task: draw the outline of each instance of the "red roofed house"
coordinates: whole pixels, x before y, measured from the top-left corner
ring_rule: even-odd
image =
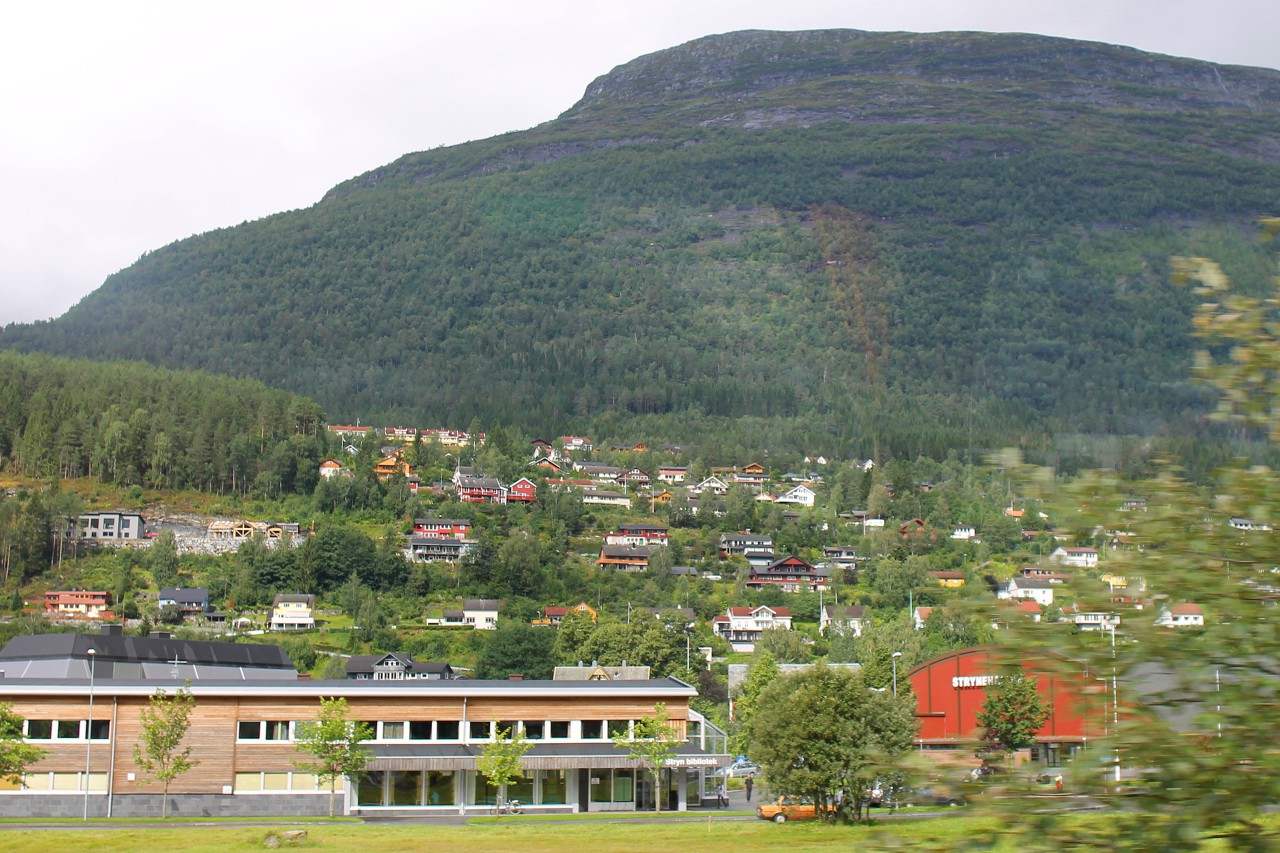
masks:
[[[755,644],[765,630],[792,630],[790,608],[761,605],[753,608],[745,606],[728,608],[726,615],[716,616],[713,621],[713,631],[723,638],[738,652],[754,652]]]
[[[573,607],[555,606],[544,606],[544,618],[533,620],[531,624],[545,626],[559,626],[566,615],[573,612],[588,614],[594,624],[597,619],[597,611],[584,601]]]
[[[1169,627],[1201,627],[1205,624],[1202,610],[1197,604],[1191,603],[1175,604],[1165,610],[1156,621],[1156,626]]]
[[[115,615],[108,607],[108,593],[104,591],[71,590],[69,591],[50,591],[45,594],[44,603],[45,615],[52,618],[114,619]]]
[[[348,425],[329,425],[327,428],[329,432],[340,437],[365,437],[369,432],[371,428],[367,427]]]

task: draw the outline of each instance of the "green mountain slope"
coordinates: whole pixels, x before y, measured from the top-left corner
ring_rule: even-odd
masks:
[[[1201,402],[1187,378],[1189,295],[1167,284],[1168,255],[1213,253],[1246,289],[1264,286],[1269,271],[1250,226],[1280,199],[1280,72],[1214,65],[1109,46],[1029,36],[961,33],[921,35],[823,31],[802,33],[747,32],[711,37],[638,59],[594,81],[572,110],[532,130],[406,156],[333,189],[314,207],[183,240],[143,257],[56,321],[4,329],[2,346],[95,358],[128,358],[256,378],[315,398],[336,417],[462,423],[474,416],[550,429],[572,417],[604,412],[809,420],[848,446],[892,412],[957,428],[1131,430],[1156,429]]]

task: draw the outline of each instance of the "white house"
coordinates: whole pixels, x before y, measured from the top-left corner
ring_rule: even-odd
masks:
[[[1197,604],[1191,603],[1175,604],[1164,610],[1156,621],[1156,626],[1167,627],[1204,627],[1204,621],[1203,611]]]
[[[1082,631],[1109,631],[1118,627],[1120,623],[1120,618],[1117,614],[1101,611],[1083,611],[1072,608],[1068,614],[1072,622]]]
[[[861,637],[865,616],[865,607],[856,605],[824,605],[820,615],[820,631],[824,636],[832,633]]]
[[[791,616],[789,608],[761,605],[756,607],[729,607],[726,615],[716,616],[713,621],[713,630],[730,644],[735,652],[754,652],[755,645],[764,631],[777,629],[792,630]]]
[[[495,630],[499,607],[499,601],[495,599],[465,599],[463,603],[463,622],[480,630]]]
[[[775,503],[782,504],[790,504],[799,505],[807,507],[813,507],[815,503],[815,493],[807,486],[803,484],[799,484],[776,498]]]
[[[710,476],[695,485],[688,488],[688,491],[693,494],[700,494],[704,492],[710,492],[717,495],[725,495],[728,491],[728,485],[716,476]]]
[[[1081,568],[1092,568],[1098,565],[1098,550],[1091,547],[1058,547],[1049,557],[1050,561]]]
[[[955,527],[950,537],[952,539],[965,541],[973,539],[976,534],[975,528],[970,525],[964,525],[962,524]]]
[[[315,628],[314,609],[316,596],[308,594],[277,594],[274,598],[269,627],[272,631],[287,630],[311,630]]]
[[[1001,599],[1032,599],[1044,607],[1052,606],[1055,585],[1047,580],[1023,577],[1014,577],[997,592],[997,597]]]

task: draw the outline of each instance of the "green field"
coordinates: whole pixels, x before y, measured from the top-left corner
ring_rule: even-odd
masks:
[[[959,839],[975,832],[990,831],[991,820],[967,817],[900,822],[869,828],[795,823],[780,825],[758,821],[695,820],[654,822],[631,820],[621,822],[571,821],[508,823],[487,821],[464,826],[325,824],[299,824],[309,833],[306,841],[292,848],[286,844],[280,849],[420,851],[493,851],[518,850],[527,853],[561,853],[567,849],[606,853],[649,850],[733,853],[783,844],[791,851],[849,850],[869,841],[869,835],[887,831],[906,839],[950,837]],[[43,853],[48,850],[105,853],[146,850],[214,851],[262,850],[266,836],[292,827],[194,825],[188,825],[52,830],[0,830],[0,846],[8,853]]]

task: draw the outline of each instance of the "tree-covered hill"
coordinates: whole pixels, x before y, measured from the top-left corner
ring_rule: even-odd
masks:
[[[292,491],[311,492],[318,478],[317,467],[328,448],[323,411],[312,401],[263,385],[258,381],[167,370],[140,363],[104,363],[0,351],[0,459],[8,470],[34,477],[69,478],[96,476],[99,480],[161,488],[243,493],[253,486],[268,496]]]
[[[935,425],[947,442],[1002,441],[1057,430],[1134,432],[1158,429],[1203,403],[1188,377],[1190,296],[1167,282],[1171,253],[1218,257],[1245,289],[1261,286],[1271,272],[1250,225],[1280,199],[1280,73],[1153,55],[1118,47],[1031,36],[960,33],[925,35],[821,31],[717,35],[635,60],[599,78],[567,113],[532,130],[407,156],[336,187],[313,207],[187,239],[148,254],[55,321],[3,329],[0,346],[95,358],[126,358],[256,378],[315,398],[338,419],[360,416],[409,423],[504,420],[538,430],[613,411],[691,422],[749,416],[814,429],[831,446],[870,453],[867,437]]]

